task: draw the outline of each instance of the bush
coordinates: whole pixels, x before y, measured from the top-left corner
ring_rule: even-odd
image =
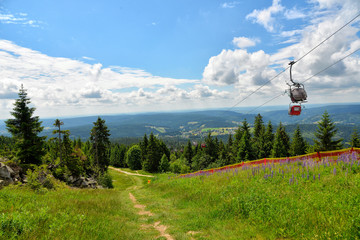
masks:
[[[98,183],[102,186],[106,188],[114,188],[112,181],[112,179],[111,175],[107,172],[106,172],[101,175],[100,175],[98,179]]]
[[[28,186],[32,189],[36,191],[38,191],[42,189],[42,188],[51,189],[55,189],[61,186],[62,186],[61,182],[57,181],[50,172],[47,168],[47,165],[42,165],[38,167],[35,167],[34,171],[29,168],[26,173],[27,177]]]
[[[126,153],[126,160],[127,164],[131,170],[139,170],[142,168],[141,161],[141,150],[139,146],[137,145],[133,145]]]

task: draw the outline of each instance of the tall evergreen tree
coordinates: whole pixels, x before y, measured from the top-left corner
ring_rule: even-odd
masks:
[[[94,164],[99,167],[100,172],[104,172],[106,171],[109,164],[108,148],[110,144],[110,142],[109,138],[110,134],[108,129],[105,123],[105,120],[102,120],[99,116],[96,122],[95,122],[90,134],[90,139],[92,146],[92,153],[94,161]]]
[[[126,162],[130,169],[135,170],[140,170],[142,166],[141,165],[141,148],[138,146],[140,145],[133,145],[126,153]]]
[[[273,157],[287,157],[289,156],[290,140],[290,139],[286,132],[284,127],[281,122],[280,122],[275,135],[274,142],[271,155]]]
[[[158,140],[156,138],[152,132],[150,133],[147,150],[147,154],[145,159],[142,164],[145,171],[152,172],[157,172],[158,170],[162,155],[163,154],[159,146]]]
[[[293,156],[302,155],[306,153],[307,145],[303,137],[302,137],[299,125],[297,125],[297,127],[294,132],[290,147],[290,154]]]
[[[64,123],[58,119],[56,119],[54,124],[53,125],[59,129],[53,131],[53,134],[58,134],[58,153],[60,160],[61,163],[62,161],[62,147],[61,134],[64,134],[64,131],[61,130],[61,127]]]
[[[246,120],[243,121],[242,130],[242,137],[240,142],[238,151],[237,156],[238,161],[241,161],[252,160],[255,158],[252,146],[251,139],[250,129],[249,125]]]
[[[315,137],[318,139],[314,139],[315,145],[315,150],[318,151],[328,151],[332,150],[341,149],[343,139],[333,140],[337,132],[337,128],[336,130],[335,125],[331,120],[329,114],[325,111],[320,122],[318,124],[318,128],[315,133]]]
[[[187,161],[187,165],[191,166],[192,162],[192,159],[194,155],[191,142],[189,141],[191,140],[188,140],[187,145],[184,149],[184,154],[183,154],[185,158]]]
[[[270,157],[273,145],[274,138],[273,127],[271,121],[269,121],[267,125],[266,130],[264,134],[264,144],[263,142],[264,148],[264,157]]]
[[[148,143],[148,139],[146,134],[145,132],[143,139],[139,144],[141,151],[141,162],[144,162],[146,158],[147,154]]]
[[[15,119],[9,119],[5,122],[8,130],[12,135],[16,142],[15,146],[17,159],[18,158],[22,164],[23,163],[41,164],[41,157],[45,154],[44,147],[44,142],[46,137],[39,137],[38,134],[44,129],[41,125],[42,122],[40,121],[38,116],[33,116],[35,108],[29,106],[30,102],[31,104],[30,98],[27,97],[27,93],[22,84],[18,94],[19,97],[14,104],[13,112],[10,113]]]
[[[254,136],[252,141],[254,152],[254,157],[259,159],[265,157],[266,157],[265,150],[265,144],[264,146],[265,138],[265,127],[263,122],[262,117],[259,113],[255,118],[254,125]]]
[[[356,129],[355,128],[353,134],[352,132],[350,143],[351,147],[353,147],[360,148],[360,141],[359,137],[360,138],[358,134]]]

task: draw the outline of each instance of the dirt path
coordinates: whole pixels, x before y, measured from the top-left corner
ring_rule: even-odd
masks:
[[[142,225],[143,228],[153,227],[154,228],[158,231],[159,231],[160,235],[157,237],[164,237],[168,240],[174,240],[174,239],[170,234],[166,233],[167,226],[163,225],[162,226],[160,221],[156,221],[153,225]],[[137,213],[140,215],[150,216],[154,216],[154,214],[149,211],[146,211],[145,209],[146,207],[147,206],[138,204],[136,199],[132,193],[129,193],[129,197],[130,199],[133,203],[135,208],[139,209],[141,210]]]
[[[127,172],[117,168],[112,167],[108,167],[111,169],[125,174],[130,175],[138,176],[149,177],[155,177],[151,175],[146,175],[142,174],[134,173]]]

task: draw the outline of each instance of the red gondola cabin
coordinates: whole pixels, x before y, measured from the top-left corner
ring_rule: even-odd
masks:
[[[288,114],[292,116],[297,116],[301,114],[301,105],[292,105],[294,106],[290,106],[289,109]]]

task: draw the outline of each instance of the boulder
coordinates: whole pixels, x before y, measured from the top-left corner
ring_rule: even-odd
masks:
[[[14,175],[14,171],[9,167],[6,165],[2,163],[0,163],[0,180],[4,180],[0,183],[3,185],[13,184],[12,183],[14,182],[11,176]]]
[[[74,187],[83,188],[91,188],[95,189],[99,187],[98,186],[97,181],[92,178],[78,177],[80,178],[73,179],[75,178],[71,178],[72,182],[71,182]],[[70,181],[70,178],[69,179]]]

